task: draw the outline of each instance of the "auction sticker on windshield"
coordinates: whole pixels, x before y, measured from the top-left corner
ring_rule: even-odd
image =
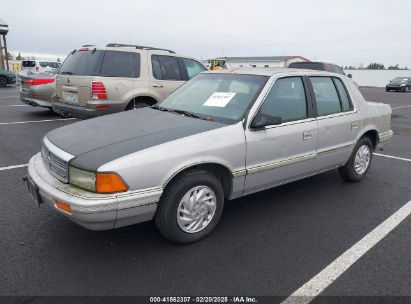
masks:
[[[220,107],[226,107],[226,106],[236,94],[237,93],[225,92],[214,92],[205,102],[203,105],[205,106]]]

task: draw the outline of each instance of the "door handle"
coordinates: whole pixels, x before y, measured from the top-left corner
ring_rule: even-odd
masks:
[[[303,140],[308,140],[312,139],[312,133],[310,132],[303,132]]]
[[[358,128],[359,127],[359,123],[358,122],[354,122],[351,124],[351,128],[354,129]]]
[[[155,88],[163,88],[164,86],[160,84],[153,84],[152,86]]]

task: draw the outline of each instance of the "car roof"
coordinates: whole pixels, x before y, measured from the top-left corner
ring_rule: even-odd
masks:
[[[285,74],[290,75],[288,74],[305,75],[322,75],[326,76],[333,75],[342,76],[344,75],[329,72],[325,71],[311,70],[307,69],[289,68],[233,68],[229,69],[219,70],[203,72],[206,73],[217,73],[240,74],[255,75],[268,76],[272,76],[276,74]]]

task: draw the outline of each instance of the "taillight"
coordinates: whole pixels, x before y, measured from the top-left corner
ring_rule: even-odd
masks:
[[[52,83],[56,80],[54,78],[52,79],[30,79],[24,82],[28,85],[31,86],[37,85],[41,85],[45,84]]]
[[[107,99],[107,95],[106,90],[104,84],[100,81],[92,81],[91,84],[91,99],[100,100],[102,100]]]

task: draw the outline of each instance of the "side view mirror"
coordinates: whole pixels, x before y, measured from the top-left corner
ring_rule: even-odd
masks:
[[[266,126],[275,125],[281,124],[282,120],[281,117],[269,115],[267,114],[263,114],[259,112],[254,118],[250,125],[251,128],[255,130],[257,130],[264,129]]]
[[[347,77],[352,78],[352,74],[348,74]]]

